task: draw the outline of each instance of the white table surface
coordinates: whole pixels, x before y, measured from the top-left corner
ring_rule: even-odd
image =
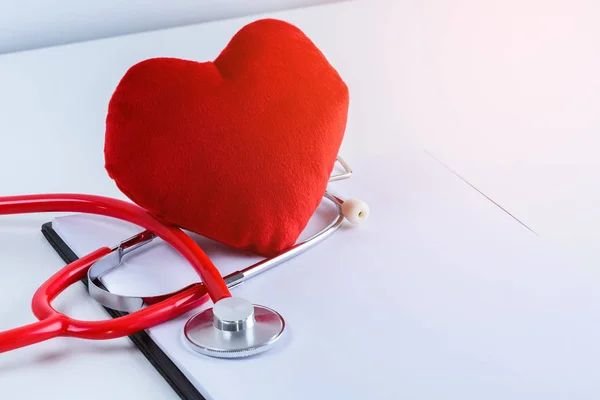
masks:
[[[469,0],[436,4],[414,0],[403,2],[353,2],[271,14],[297,24],[321,47],[352,88],[352,106],[344,152],[366,151],[384,156],[400,143],[421,142],[540,233],[556,239],[557,244],[592,255],[589,245],[598,244],[593,232],[600,221],[596,208],[598,197],[597,146],[599,66],[597,26],[599,7],[589,2],[509,1],[491,5]],[[239,28],[257,17],[252,17],[0,56],[0,195],[70,191],[124,198],[105,174],[102,153],[105,111],[110,94],[129,65],[152,56],[170,56],[194,59],[212,59]],[[0,398],[70,398],[157,399],[176,398],[170,388],[127,339],[99,343],[61,339],[0,356]],[[3,296],[0,314],[0,330],[31,322],[30,299],[37,286],[64,264],[39,233],[40,225],[49,219],[48,215],[1,217],[0,245]],[[56,307],[78,317],[90,319],[106,318],[105,312],[85,295],[82,287],[75,286],[57,300]],[[398,135],[387,137],[375,145],[365,132],[385,128],[397,129]],[[119,390],[106,392],[106,382]]]

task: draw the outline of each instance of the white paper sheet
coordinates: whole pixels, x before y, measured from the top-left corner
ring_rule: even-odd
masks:
[[[188,315],[149,330],[149,334],[209,399],[403,399],[597,399],[600,395],[600,346],[596,345],[600,332],[600,295],[597,271],[569,263],[544,245],[543,241],[421,150],[398,150],[395,157],[347,157],[356,174],[351,180],[329,184],[331,189],[342,196],[361,198],[370,204],[372,214],[367,224],[358,228],[347,225],[326,241],[310,251],[232,290],[235,294],[276,309],[286,318],[288,330],[276,349],[257,357],[233,361],[202,357],[185,346],[181,332]],[[135,294],[159,293],[181,287],[199,279],[183,259],[159,240],[151,248],[127,260],[123,269],[104,280],[109,290]],[[55,219],[54,227],[76,254],[81,255],[105,245],[113,245],[140,230],[135,226],[101,217],[77,215]],[[261,259],[197,237],[223,275]],[[325,221],[319,211],[312,222],[312,230]]]

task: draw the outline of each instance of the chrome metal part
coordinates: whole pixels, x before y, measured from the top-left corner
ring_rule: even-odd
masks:
[[[344,170],[344,172],[339,174],[332,175],[329,179],[329,183],[330,182],[341,180],[348,179],[350,178],[352,174],[352,170],[348,163],[340,156],[336,157],[336,161],[340,163],[340,164]]]
[[[264,306],[254,305],[244,299],[233,297],[229,297],[218,301],[215,306],[199,313],[190,318],[184,328],[184,335],[188,343],[193,350],[204,355],[220,358],[242,358],[262,353],[270,349],[283,334],[285,327],[285,322],[282,316],[273,310]]]
[[[133,312],[142,308],[145,302],[154,302],[177,293],[183,289],[174,292],[151,296],[129,296],[110,292],[104,288],[99,279],[107,273],[122,265],[123,256],[151,242],[155,237],[151,232],[145,231],[124,241],[109,254],[96,262],[88,269],[88,293],[98,302],[108,308],[124,312]],[[341,203],[339,199],[326,192],[324,197],[330,200],[336,207],[336,218],[327,226],[311,237],[293,246],[279,255],[262,260],[240,271],[236,271],[224,277],[227,287],[232,288],[251,278],[269,270],[274,267],[299,255],[320,243],[331,235],[342,225],[344,218],[341,209]]]

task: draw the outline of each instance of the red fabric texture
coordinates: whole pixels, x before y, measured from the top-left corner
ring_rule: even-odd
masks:
[[[105,158],[107,171],[122,192],[134,202],[164,221],[231,246],[266,256],[277,254],[294,244],[321,201],[345,132],[349,102],[348,88],[338,73],[312,41],[298,28],[284,21],[265,19],[248,24],[237,33],[214,61],[202,62],[172,58],[156,58],[143,61],[131,67],[120,81],[110,101],[106,121]]]

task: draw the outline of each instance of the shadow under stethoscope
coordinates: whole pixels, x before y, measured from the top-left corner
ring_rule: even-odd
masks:
[[[56,339],[52,343],[53,348],[45,350],[38,347],[30,354],[19,354],[15,357],[4,357],[0,359],[0,377],[8,378],[11,373],[16,373],[25,368],[30,369],[36,365],[40,367],[49,366],[55,367],[59,366],[61,362],[66,362],[85,355],[90,355],[105,356],[108,354],[117,354],[121,355],[125,354],[134,355],[139,354],[139,350],[133,343],[109,341],[84,341],[74,344],[70,338],[65,338],[65,343],[57,348],[57,343],[62,339]],[[129,341],[126,337],[123,341]],[[28,350],[19,350],[25,352]]]

